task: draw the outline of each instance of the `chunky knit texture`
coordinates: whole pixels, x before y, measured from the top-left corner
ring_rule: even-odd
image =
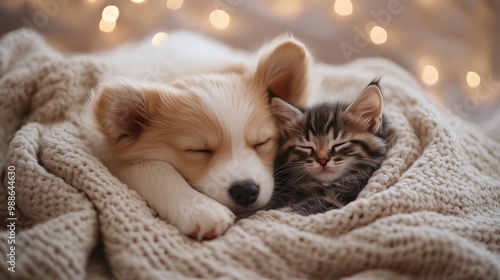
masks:
[[[0,42],[0,164],[4,175],[8,166],[16,167],[16,273],[8,272],[6,264],[8,249],[6,177],[0,190],[0,218],[2,222],[0,245],[0,279],[84,279],[89,275],[105,279],[112,275],[118,279],[177,279],[188,278],[261,279],[343,278],[350,279],[500,279],[500,143],[478,127],[445,114],[426,97],[426,93],[404,70],[382,59],[366,59],[340,66],[317,64],[314,68],[318,86],[311,102],[340,98],[350,100],[376,75],[381,74],[386,114],[391,124],[389,152],[380,169],[376,171],[358,199],[341,209],[307,217],[279,211],[261,211],[248,218],[240,220],[221,237],[211,241],[198,242],[180,234],[176,228],[161,220],[136,193],[110,174],[98,159],[90,153],[91,134],[83,128],[80,116],[89,93],[108,68],[92,56],[65,56],[52,49],[35,33],[19,30],[3,37]],[[105,255],[107,265],[94,260],[100,253]]]

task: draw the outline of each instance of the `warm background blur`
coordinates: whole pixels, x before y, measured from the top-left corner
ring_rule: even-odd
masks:
[[[42,33],[52,45],[61,50],[71,52],[89,52],[106,49],[156,34],[151,44],[167,40],[169,31],[180,29],[192,30],[211,36],[239,48],[253,50],[265,41],[286,31],[290,31],[310,47],[318,61],[337,64],[344,63],[359,57],[380,56],[393,60],[414,74],[428,90],[429,94],[445,107],[465,119],[478,123],[488,120],[492,114],[500,110],[500,0],[387,0],[382,1],[336,0],[162,0],[0,0],[0,35],[24,26],[32,27]]]

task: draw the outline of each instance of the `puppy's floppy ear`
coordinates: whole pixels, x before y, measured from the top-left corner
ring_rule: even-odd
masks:
[[[129,144],[139,138],[155,113],[157,109],[156,105],[160,103],[160,97],[159,92],[152,87],[150,88],[140,86],[129,81],[114,81],[101,84],[98,88],[93,103],[93,114],[96,122],[100,130],[111,144],[122,146]]]
[[[254,79],[261,87],[270,88],[273,93],[284,99],[300,106],[305,106],[306,104],[309,92],[309,71],[311,60],[310,54],[302,43],[297,40],[287,33],[286,35],[278,37],[269,44],[261,49],[257,68],[254,75]]]
[[[375,133],[379,130],[382,123],[383,105],[383,100],[380,88],[379,87],[378,82],[372,82],[364,89],[357,99],[350,104],[346,110],[346,112],[353,114],[354,116],[362,121],[370,132]]]
[[[270,101],[272,111],[275,118],[281,126],[287,127],[291,127],[295,121],[301,117],[303,113],[297,108],[291,104],[278,97],[272,97]]]

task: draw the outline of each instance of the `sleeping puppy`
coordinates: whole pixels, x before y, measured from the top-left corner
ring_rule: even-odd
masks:
[[[216,237],[222,234],[234,223],[235,215],[259,209],[268,203],[273,191],[273,165],[277,148],[278,134],[269,104],[268,89],[295,104],[304,105],[307,99],[310,56],[302,43],[287,35],[279,37],[261,49],[253,66],[229,68],[223,71],[179,77],[172,82],[160,84],[128,79],[111,80],[100,84],[91,101],[92,120],[104,137],[97,154],[113,174],[143,197],[150,207],[157,211],[161,218],[178,228],[182,233],[199,239]]]

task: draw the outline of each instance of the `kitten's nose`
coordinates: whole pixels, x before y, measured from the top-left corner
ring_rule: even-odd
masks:
[[[327,164],[329,160],[330,159],[324,158],[320,158],[322,159],[316,159],[316,160],[321,166],[325,167]]]
[[[256,183],[252,180],[247,180],[243,181],[237,181],[232,184],[229,190],[229,192],[232,198],[237,205],[247,206],[251,204],[256,201],[259,194],[259,189]]]

